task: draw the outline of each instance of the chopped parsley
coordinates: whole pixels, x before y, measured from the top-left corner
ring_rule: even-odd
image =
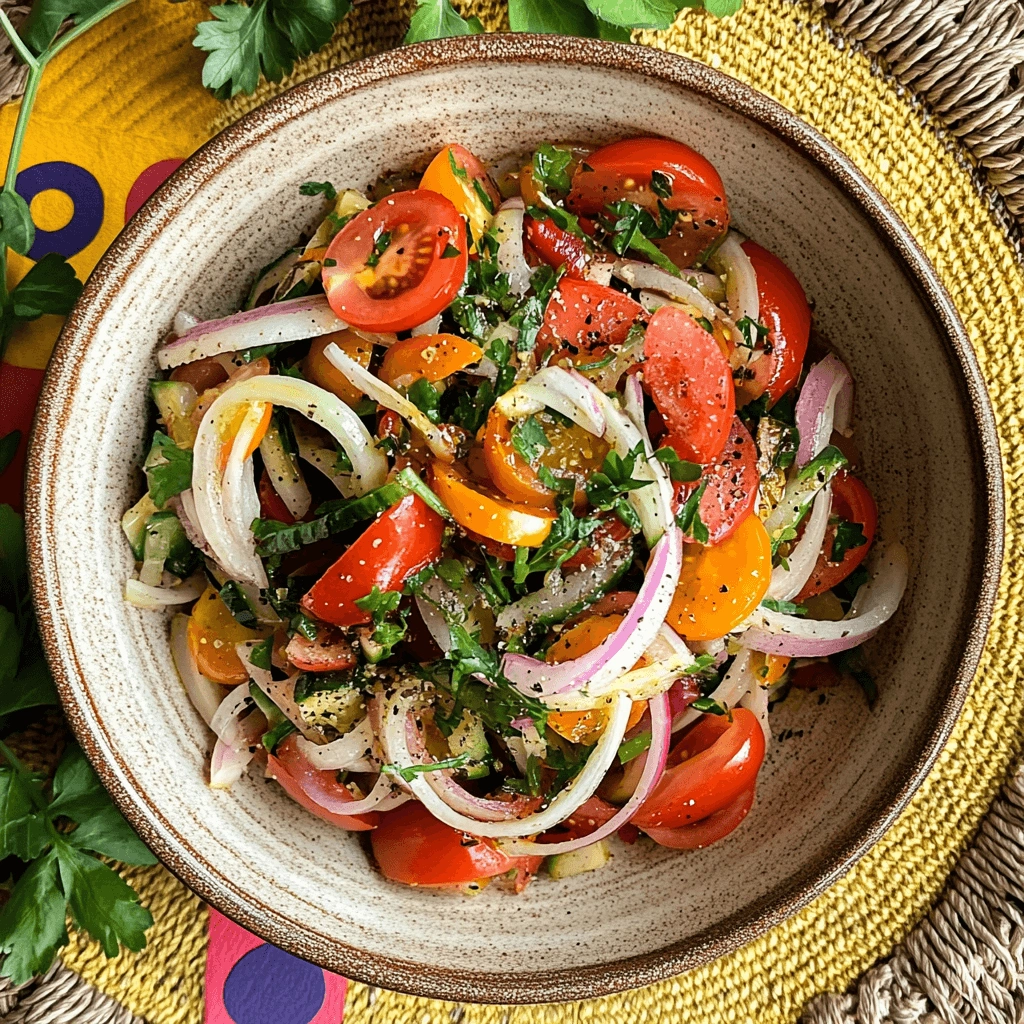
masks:
[[[777,599],[769,597],[765,597],[760,604],[767,609],[778,613],[797,616],[805,616],[808,610],[805,605],[790,601]]]
[[[162,508],[167,500],[192,486],[193,454],[191,450],[181,448],[168,436],[159,430],[154,433],[150,450],[144,465],[144,470],[147,480],[149,494],[157,508]]]
[[[634,532],[640,532],[640,522],[637,513],[629,503],[627,496],[629,492],[652,484],[653,480],[637,480],[632,476],[638,460],[645,459],[644,445],[641,440],[624,458],[612,449],[606,454],[601,470],[592,474],[586,486],[588,499],[593,507],[603,510],[613,510],[623,523]]]
[[[836,531],[829,562],[838,563],[842,562],[847,552],[864,546],[867,542],[861,523],[850,521],[836,516]]]
[[[559,193],[568,193],[571,188],[571,178],[568,171],[574,159],[571,151],[544,142],[533,154],[531,178],[538,188]]]
[[[418,775],[435,771],[460,769],[473,763],[470,752],[464,752],[458,756],[430,763],[400,767],[394,764],[386,764],[381,767],[382,772],[399,776],[408,784]]]
[[[366,257],[365,266],[370,268],[374,268],[379,264],[380,258],[386,251],[391,243],[393,234],[389,231],[384,231],[379,234],[375,240],[370,254]]]
[[[651,240],[667,237],[676,220],[676,213],[667,210],[659,203],[660,218],[657,222],[643,207],[625,200],[609,203],[607,207],[612,216],[603,218],[602,226],[608,237],[608,244],[618,255],[623,256],[632,249],[672,275],[681,278],[681,271]]]
[[[707,487],[707,480],[704,480],[697,489],[690,494],[683,506],[676,515],[676,522],[684,534],[701,544],[707,544],[710,536],[708,529],[702,520],[699,511],[701,500]]]
[[[337,197],[337,191],[331,182],[321,182],[309,181],[300,185],[299,190],[302,195],[311,196],[322,194],[327,200],[334,201]]]
[[[659,448],[654,452],[654,456],[667,467],[672,481],[677,482],[694,482],[700,479],[703,470],[699,464],[681,459],[675,449],[669,446],[664,446]]]
[[[434,386],[425,378],[421,377],[414,381],[408,390],[407,397],[432,423],[437,424],[441,422],[440,405],[440,395]]]
[[[647,731],[621,743],[618,749],[618,758],[621,765],[628,763],[650,748],[652,740],[652,733]]]
[[[542,426],[532,415],[514,425],[511,430],[511,443],[514,449],[526,463],[531,464],[535,462],[546,448],[550,447],[550,442]]]
[[[394,647],[405,637],[407,629],[407,614],[399,610],[402,597],[402,591],[390,591],[382,592],[375,583],[370,594],[355,600],[355,604],[362,610],[371,614],[374,627],[371,639],[380,649],[371,660],[380,661],[390,657]],[[397,612],[398,622],[391,618]]]
[[[671,198],[673,193],[672,180],[668,175],[659,170],[655,169],[651,175],[651,189],[659,198],[664,199]]]
[[[745,347],[752,349],[756,348],[761,340],[769,334],[768,328],[756,320],[748,316],[745,316],[736,322],[736,326],[744,340],[740,344]]]

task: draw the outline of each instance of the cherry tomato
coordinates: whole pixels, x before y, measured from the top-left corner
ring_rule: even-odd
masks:
[[[729,716],[704,715],[670,751],[666,769],[654,791],[632,819],[632,823],[644,831],[648,828],[677,828],[702,820],[732,804],[745,791],[752,788],[764,757],[765,747],[764,735],[757,716],[745,708],[734,708]]]
[[[208,357],[175,368],[170,375],[170,379],[174,381],[191,384],[199,395],[207,390],[218,386],[228,379],[228,373],[215,357]]]
[[[308,352],[302,363],[302,371],[309,381],[334,394],[350,406],[355,406],[363,397],[363,393],[323,355],[327,346],[333,343],[338,345],[342,352],[365,368],[369,367],[373,346],[353,331],[347,329],[321,336],[312,341]]]
[[[569,279],[582,279],[586,268],[591,258],[588,252],[586,243],[579,237],[561,228],[551,219],[538,220],[528,215],[524,217],[525,240],[543,262],[556,269],[565,267],[564,276]]]
[[[651,827],[644,832],[658,844],[669,848],[690,850],[704,848],[719,840],[733,831],[742,821],[753,806],[756,787],[752,785],[729,805],[699,821],[676,828],[663,828]]]
[[[449,200],[435,192],[422,189],[396,193],[358,214],[342,228],[329,245],[323,271],[323,284],[330,304],[337,316],[354,328],[379,332],[408,330],[428,320],[447,307],[464,281],[468,263],[466,223]]]
[[[832,481],[832,513],[851,523],[860,524],[866,543],[854,548],[848,548],[839,562],[830,561],[837,528],[837,524],[830,523],[827,528],[822,551],[808,580],[795,600],[800,602],[831,589],[848,577],[865,559],[873,542],[877,526],[877,506],[871,493],[864,483],[842,469]]]
[[[470,838],[438,820],[419,801],[411,801],[383,815],[379,825],[370,836],[373,854],[383,874],[391,880],[419,886],[455,886],[521,869],[534,874],[544,859],[538,856],[513,858],[497,849],[492,840]]]
[[[541,482],[535,470],[516,451],[511,442],[511,426],[508,419],[493,406],[489,413],[485,428],[483,444],[483,457],[490,480],[511,501],[542,508],[554,506],[555,493]]]
[[[398,341],[386,351],[378,375],[386,383],[393,387],[408,387],[417,379],[422,378],[434,383],[480,360],[483,356],[483,350],[472,342],[451,334],[436,334],[432,335],[420,335]]]
[[[807,350],[811,321],[811,312],[802,286],[782,261],[749,238],[741,244],[751,262],[757,279],[761,322],[768,330],[764,356],[749,365],[754,379],[742,382],[743,395],[752,401],[767,391],[772,405],[797,383]]]
[[[480,238],[489,226],[493,212],[501,202],[500,196],[493,184],[485,167],[470,151],[458,144],[452,144],[441,149],[428,166],[419,183],[419,188],[438,193],[450,201],[458,212],[468,219],[474,240]],[[478,184],[486,196],[491,208],[485,203],[478,190]]]
[[[735,396],[730,365],[714,338],[687,313],[680,308],[666,305],[659,308],[652,316],[645,335],[644,379],[674,441],[674,446],[683,458],[703,464],[715,461],[728,443],[735,413]]]
[[[841,677],[839,672],[829,661],[814,661],[797,666],[791,674],[791,685],[800,689],[813,690],[826,687],[837,686],[841,683]]]
[[[295,634],[287,644],[286,655],[290,663],[300,670],[314,672],[342,671],[355,667],[358,661],[352,646],[337,629],[325,624],[319,624],[316,640],[311,640],[299,633]]]
[[[295,520],[288,508],[273,487],[270,477],[265,467],[261,475],[258,488],[261,516],[291,525]]]
[[[344,806],[358,800],[338,779],[338,772],[314,768],[297,747],[296,735],[292,734],[280,743],[273,754],[268,754],[266,774],[277,781],[295,801],[318,817],[348,831],[365,831],[375,828],[382,817],[375,810],[359,816],[345,815]]]
[[[771,576],[771,544],[767,533],[758,516],[747,516],[725,540],[713,547],[691,544],[685,547],[678,585],[666,620],[684,639],[705,641],[722,637],[741,623],[759,604],[767,591]]]
[[[646,322],[647,314],[641,305],[622,293],[612,288],[569,278],[561,280],[551,295],[545,310],[544,322],[537,336],[537,349],[541,355],[547,348],[560,348],[567,345],[574,352],[590,352],[598,345],[620,344],[624,342],[632,325],[637,322]]]
[[[699,516],[709,532],[709,545],[721,543],[752,512],[759,484],[756,447],[747,429],[738,417],[734,417],[731,431],[726,446],[714,462],[705,467],[701,480],[690,483],[674,483],[676,512],[691,494],[704,481],[707,485],[699,505]],[[662,445],[674,448],[682,458],[686,446],[681,444],[677,447],[674,437],[670,435],[663,440]]]
[[[667,209],[683,212],[670,238],[658,241],[659,247],[680,267],[688,267],[726,232],[729,222],[729,211],[722,180],[709,161],[690,147],[668,139],[639,138],[620,141],[600,148],[588,155],[575,172],[567,205],[573,212],[592,215],[605,212],[607,204],[624,199],[642,206],[657,218],[659,200]],[[651,183],[656,171],[655,185],[663,192],[669,190],[669,195],[659,195]]]
[[[611,820],[621,809],[596,795],[589,798],[574,812],[557,826],[557,831],[546,833],[539,838],[538,842],[563,842],[589,835],[602,825]]]
[[[219,595],[218,591],[211,586],[203,594],[194,605],[186,631],[187,642],[198,671],[214,682],[226,685],[235,685],[245,682],[249,677],[236,651],[236,644],[255,639],[261,639],[262,634],[241,625],[235,620]]]
[[[539,546],[546,539],[557,516],[553,511],[512,503],[469,486],[460,471],[436,460],[432,464],[432,481],[438,496],[451,513],[456,522],[465,529],[480,534],[502,544],[527,547]]]
[[[379,516],[313,586],[302,599],[301,608],[317,618],[341,627],[370,623],[372,615],[359,608],[354,601],[369,594],[376,585],[381,592],[400,590],[406,579],[441,557],[443,520],[417,496],[410,493]]]

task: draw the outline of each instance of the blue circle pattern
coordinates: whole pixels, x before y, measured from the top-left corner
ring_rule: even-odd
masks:
[[[36,230],[34,243],[28,254],[30,259],[36,260],[53,251],[69,259],[80,252],[94,240],[101,228],[104,212],[104,198],[102,189],[96,178],[88,171],[76,164],[63,161],[50,161],[34,165],[20,172],[16,181],[16,190],[28,204],[39,193],[51,189],[63,192],[72,200],[74,211],[72,218],[64,227],[56,231]]]
[[[223,999],[225,1008],[236,1024],[310,1024],[322,1006],[326,991],[323,970],[269,944],[263,944],[249,951],[232,968],[224,984]]]

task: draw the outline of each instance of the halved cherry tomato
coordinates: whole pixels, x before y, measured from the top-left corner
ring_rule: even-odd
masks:
[[[691,483],[674,483],[675,511],[679,510],[691,493],[704,481],[707,485],[699,505],[700,518],[709,531],[709,545],[721,543],[752,512],[760,480],[757,465],[757,451],[748,430],[738,417],[734,417],[726,446],[713,463],[705,467],[701,480]],[[661,444],[674,448],[684,459],[685,444],[677,445],[673,436],[669,434]]]
[[[465,279],[468,262],[466,223],[449,200],[435,192],[420,189],[396,193],[354,216],[330,242],[322,276],[327,299],[338,317],[356,329],[372,331],[403,331],[419,325],[447,308]]]
[[[556,493],[544,485],[531,465],[523,460],[511,443],[511,423],[493,406],[489,413],[485,428],[483,444],[483,458],[491,481],[509,500],[536,507],[552,507]]]
[[[528,215],[524,217],[525,240],[543,262],[556,269],[565,267],[564,276],[569,279],[582,279],[587,266],[591,259],[586,243],[579,237],[561,228],[551,219],[537,219]]]
[[[791,659],[785,656],[772,654],[764,654],[760,652],[751,652],[750,672],[755,676],[762,687],[768,687],[779,681],[785,673],[790,663]]]
[[[652,827],[645,830],[646,834],[658,844],[669,848],[690,850],[704,848],[723,838],[734,830],[748,814],[754,803],[755,788],[753,784],[729,805],[699,821],[676,828],[662,828]]]
[[[438,820],[419,801],[411,801],[383,815],[380,824],[371,834],[370,841],[374,856],[383,874],[391,880],[419,886],[458,886],[519,869],[534,875],[544,859],[539,856],[513,858],[497,849],[492,840],[470,838]]]
[[[441,149],[428,166],[419,183],[419,188],[440,194],[450,201],[458,212],[468,219],[474,240],[481,238],[490,224],[492,213],[501,202],[500,196],[492,182],[485,167],[470,151],[458,144],[452,144]],[[481,197],[474,183],[478,183],[490,202],[490,211]]]
[[[632,819],[632,823],[644,831],[648,828],[678,828],[704,819],[729,806],[754,784],[765,753],[764,735],[757,716],[745,708],[734,708],[729,716],[704,715],[670,751],[666,769],[655,790]]]
[[[258,490],[261,512],[261,516],[291,525],[295,520],[288,508],[274,489],[269,475],[265,467],[259,481]]]
[[[175,368],[170,375],[170,380],[191,384],[199,395],[207,390],[218,386],[228,379],[228,373],[214,357],[208,357]]]
[[[242,626],[233,617],[216,590],[211,585],[196,602],[190,617],[186,632],[189,649],[199,672],[216,683],[235,685],[245,682],[249,678],[248,673],[236,652],[236,644],[261,638],[261,633]]]
[[[299,633],[295,634],[287,644],[286,655],[290,663],[301,670],[311,672],[343,671],[356,666],[358,660],[351,644],[337,629],[325,624],[320,624],[316,640],[311,640]]]
[[[622,293],[609,287],[567,278],[561,281],[551,295],[545,310],[544,322],[537,336],[537,349],[541,355],[547,348],[560,348],[567,345],[574,351],[591,351],[598,345],[620,344],[624,342],[631,326],[637,322],[646,322],[647,314],[641,305]]]
[[[738,384],[747,400],[754,400],[767,391],[772,405],[797,383],[807,350],[811,321],[811,313],[804,291],[798,280],[779,258],[749,239],[741,244],[750,261],[757,277],[761,323],[769,329],[763,355],[748,366],[754,377]]]
[[[483,350],[472,342],[451,334],[418,335],[399,341],[387,350],[378,373],[379,378],[393,387],[409,387],[416,379],[423,378],[432,383],[440,380],[480,360],[483,356]]]
[[[368,367],[372,356],[373,345],[351,330],[345,329],[327,334],[313,340],[302,365],[303,373],[309,381],[333,393],[350,406],[355,406],[363,397],[363,393],[339,370],[324,355],[325,348],[332,343],[337,344],[343,353],[364,367]]]
[[[538,842],[562,842],[588,835],[610,820],[619,812],[620,808],[596,795],[589,798],[574,812],[557,826],[557,831],[550,832],[540,837]]]
[[[674,439],[674,446],[683,458],[704,464],[714,461],[724,449],[729,439],[735,412],[735,395],[730,366],[714,338],[691,316],[680,308],[666,305],[659,308],[652,316],[645,335],[644,348],[646,359],[644,377],[656,405]]]
[[[729,222],[728,206],[721,178],[708,160],[687,145],[667,139],[641,138],[620,141],[600,148],[587,156],[573,175],[572,189],[565,205],[578,214],[602,214],[609,203],[624,199],[642,206],[657,217],[659,200],[667,209],[683,212],[672,235],[657,244],[680,267],[689,266],[726,232]],[[660,196],[652,187],[653,172],[659,172],[658,184],[670,190],[670,195]]]
[[[557,516],[553,511],[515,504],[471,487],[457,469],[435,460],[432,464],[432,481],[438,496],[458,524],[464,528],[504,544],[527,547],[539,546],[546,539]]]
[[[721,637],[740,624],[759,604],[767,591],[771,576],[771,544],[767,533],[758,516],[747,516],[725,540],[713,547],[691,544],[686,545],[678,585],[666,620],[685,639],[705,641]]]
[[[275,779],[295,801],[318,817],[347,831],[367,831],[375,828],[382,817],[375,810],[359,816],[345,815],[345,805],[353,803],[358,799],[338,780],[338,772],[314,768],[298,748],[295,737],[293,733],[280,743],[273,754],[268,754],[266,776]]]
[[[400,590],[406,579],[441,557],[443,520],[417,496],[410,493],[379,516],[313,586],[302,599],[301,608],[317,618],[339,626],[361,625],[371,621],[371,614],[359,608],[354,601],[369,594],[376,585],[381,592]]]
[[[871,493],[864,483],[842,469],[832,481],[832,514],[840,517],[848,522],[860,524],[866,543],[856,548],[848,548],[839,562],[830,561],[837,528],[837,524],[830,523],[827,528],[822,551],[808,580],[795,600],[800,602],[831,589],[848,577],[865,559],[871,548],[877,527],[877,506]]]

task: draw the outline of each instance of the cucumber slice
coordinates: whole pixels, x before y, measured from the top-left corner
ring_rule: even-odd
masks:
[[[463,769],[469,778],[479,778],[490,774],[491,751],[486,736],[482,720],[469,709],[463,711],[462,717],[448,738],[448,746],[453,756],[468,754],[472,763]]]
[[[150,392],[169,435],[180,448],[190,448],[194,445],[197,429],[190,417],[198,399],[197,392],[191,384],[170,380],[162,381],[153,379],[150,383]]]
[[[125,512],[121,522],[122,528],[130,544],[136,561],[142,561],[144,557],[144,549],[146,533],[146,523],[149,517],[159,510],[147,492],[138,502]]]
[[[163,510],[152,513],[145,522],[143,554],[143,565],[140,571],[140,581],[147,585],[159,586],[164,569],[183,580],[197,568],[200,556],[198,552],[189,541],[179,520],[172,511]]]
[[[600,840],[588,846],[568,853],[548,857],[546,863],[550,876],[554,879],[562,879],[599,869],[611,859],[610,849],[606,840]]]

